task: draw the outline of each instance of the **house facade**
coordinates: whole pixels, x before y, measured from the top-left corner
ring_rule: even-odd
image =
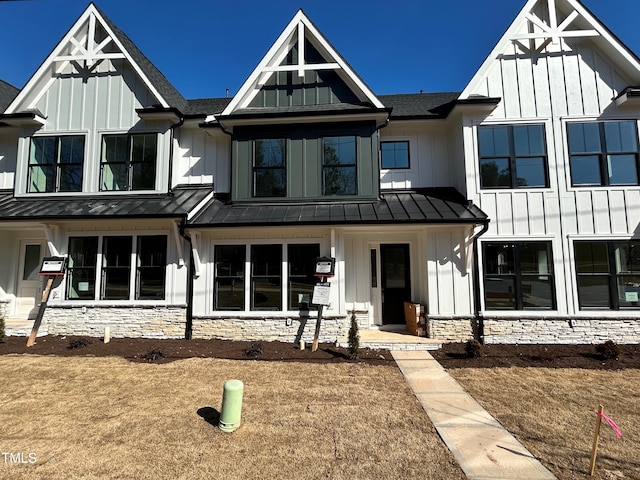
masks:
[[[586,343],[612,339],[621,343],[640,342],[640,191],[638,139],[640,61],[577,0],[529,0],[463,92],[375,95],[302,11],[298,11],[233,98],[184,99],[123,32],[91,3],[21,91],[0,82],[0,209],[0,243],[8,258],[0,274],[0,298],[7,318],[33,318],[44,286],[38,273],[43,256],[66,256],[67,273],[54,284],[42,325],[49,334],[103,335],[106,326],[114,336],[211,338],[298,341],[311,339],[319,311],[312,301],[316,257],[335,257],[336,266],[322,323],[320,341],[344,342],[352,315],[364,330],[404,324],[403,301],[424,304],[432,337],[447,342],[477,337],[487,342]]]

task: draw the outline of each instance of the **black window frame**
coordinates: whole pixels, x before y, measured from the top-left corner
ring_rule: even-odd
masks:
[[[546,125],[543,123],[529,123],[525,124],[490,124],[478,126],[478,158],[480,189],[541,189],[550,187],[550,182],[548,156],[549,156],[546,134]],[[517,154],[514,136],[514,129],[527,128],[531,127],[540,128],[542,133],[542,145],[544,148],[544,154]],[[482,155],[481,135],[480,134],[482,129],[507,128],[509,154],[505,155]],[[536,159],[542,158],[544,174],[544,185],[518,185],[519,180],[517,173],[517,164],[519,159]],[[509,185],[484,185],[483,180],[483,161],[499,160],[500,159],[507,159],[509,170]]]
[[[322,180],[322,196],[356,196],[358,193],[358,170],[357,166],[358,162],[358,136],[354,134],[350,135],[327,135],[321,138],[321,160],[322,172],[321,176]],[[338,163],[328,163],[327,158],[327,139],[353,139],[353,163],[342,163],[339,155],[336,156]],[[330,191],[327,190],[328,186],[327,177],[331,171],[341,174],[348,169],[353,169],[353,191],[340,190],[334,189]]]
[[[83,187],[84,161],[86,153],[86,136],[81,134],[70,134],[68,135],[39,135],[30,137],[29,152],[27,166],[27,182],[26,193],[47,193],[70,192],[81,192]],[[52,161],[45,163],[33,163],[35,152],[35,147],[34,143],[40,141],[55,141],[55,146]],[[62,144],[64,140],[81,141],[81,150],[82,154],[80,160],[76,162],[74,154],[71,158],[74,161],[63,161],[64,146]],[[33,173],[38,168],[44,171],[49,168],[50,174],[44,174],[46,179],[45,190],[41,191],[31,189],[32,185]],[[76,185],[76,188],[65,188],[62,186],[65,175],[65,171],[74,167],[79,167],[79,180],[68,184]],[[75,153],[75,149],[71,149],[71,153]]]
[[[133,246],[133,236],[127,235],[118,235],[116,236],[104,236],[102,240],[102,247],[101,266],[100,270],[101,276],[101,285],[100,300],[130,300],[131,284],[131,277]],[[122,289],[122,285],[113,280],[109,281],[109,277],[113,276],[117,279],[119,275],[126,279],[126,293],[114,294],[113,290]],[[108,252],[112,243],[116,246],[119,244],[129,249],[122,252],[116,251],[112,253]],[[125,271],[126,277],[122,275]]]
[[[410,169],[411,166],[410,144],[409,140],[386,140],[380,142],[380,168],[386,170],[393,170]],[[406,158],[406,166],[385,166],[385,158],[383,145],[388,145],[386,144],[391,144],[396,145],[401,144],[405,144],[407,153]],[[394,148],[394,154],[396,151]]]
[[[159,153],[158,144],[158,133],[154,132],[130,132],[128,133],[103,134],[101,140],[100,169],[99,187],[100,191],[105,192],[136,191],[147,191],[156,190],[157,177],[158,173],[158,157]],[[104,176],[105,166],[119,165],[123,167],[124,173],[124,184],[123,188],[105,188],[104,181]],[[134,159],[135,140],[141,137],[153,137],[154,156],[152,162],[144,161],[146,155],[142,154],[142,159]],[[122,138],[126,138],[126,150],[125,159],[107,160],[107,148],[106,141],[110,139],[117,139],[118,137]],[[144,167],[145,165],[151,167],[153,174],[152,186],[143,185],[141,188],[139,185],[140,179],[145,177],[136,177],[136,170]]]
[[[168,243],[167,235],[138,235],[136,239],[136,279],[135,300],[164,300],[166,295],[166,274]]]
[[[571,122],[566,123],[567,145],[571,182],[571,186],[576,188],[585,187],[633,186],[640,185],[640,145],[638,139],[638,129],[636,120],[611,120],[607,121]],[[607,145],[606,124],[628,124],[633,125],[636,149],[632,151],[611,151]],[[599,151],[572,152],[571,145],[571,128],[575,127],[581,125],[598,125],[598,130],[600,147]],[[634,182],[630,183],[612,183],[608,174],[609,169],[608,158],[613,155],[618,156],[629,155],[633,155],[635,158],[636,177]],[[574,166],[573,159],[581,157],[597,157],[600,177],[600,183],[575,183],[573,174]]]
[[[630,248],[637,248],[636,255],[640,255],[640,240],[576,240],[573,242],[574,252],[574,265],[576,277],[576,282],[578,302],[578,306],[580,310],[600,310],[615,311],[636,310],[640,310],[640,301],[630,302],[636,304],[631,306],[621,305],[620,299],[618,295],[618,280],[624,277],[636,276],[640,278],[640,259],[636,270],[617,272],[616,246],[622,244],[627,244]],[[591,272],[580,271],[579,262],[584,262],[584,259],[578,259],[578,245],[597,245],[606,247],[607,272],[597,270],[597,268],[593,268]],[[583,305],[583,297],[581,293],[581,284],[583,279],[588,279],[607,278],[606,284],[608,288],[608,306],[588,305]],[[640,287],[634,287],[638,296],[640,296]],[[598,298],[594,295],[589,295],[589,299]]]
[[[317,310],[317,306],[311,304],[311,300],[313,295],[313,288],[318,280],[315,276],[315,269],[317,258],[320,257],[320,244],[316,243],[291,243],[287,245],[287,267],[288,271],[287,288],[287,294],[288,302],[287,307],[289,311],[301,310],[299,311]],[[296,301],[295,295],[308,295],[307,303]],[[294,283],[304,287],[293,288]]]
[[[250,276],[249,281],[250,287],[250,311],[283,311],[282,299],[283,287],[282,255],[283,253],[282,244],[252,244],[250,247]],[[264,291],[258,286],[268,284],[277,286],[278,298],[277,305],[259,305],[258,299],[258,295],[262,295],[261,291]]]
[[[95,294],[98,254],[99,236],[69,236],[68,249],[69,255],[67,270],[66,295],[66,299],[72,301],[95,300]],[[74,296],[71,295],[73,291],[80,292],[78,282],[88,282],[88,291],[91,294]],[[82,250],[77,250],[74,246],[75,242],[82,243]],[[72,287],[75,283],[76,287]]]
[[[246,307],[245,297],[246,285],[246,259],[247,245],[243,244],[220,244],[214,246],[214,290],[213,309],[216,311],[245,311]],[[227,305],[221,306],[220,296],[221,288],[218,286],[223,283],[229,283],[231,286],[231,291],[234,291],[236,284],[239,283],[241,287],[240,292],[240,304],[231,306]],[[222,253],[225,249],[231,251],[233,248],[238,251],[234,254],[222,256]],[[237,264],[234,264],[234,260],[237,260]],[[233,257],[239,257],[234,259]]]
[[[252,143],[253,147],[252,174],[252,196],[260,198],[272,198],[287,197],[287,138],[274,138],[264,138],[254,139]],[[281,142],[280,146],[282,151],[280,165],[257,165],[258,155],[258,142]],[[279,172],[283,181],[280,190],[270,194],[266,194],[262,191],[259,192],[259,178],[260,174],[266,174],[272,172]]]
[[[482,243],[484,300],[485,310],[497,310],[520,311],[526,310],[541,311],[552,311],[557,310],[557,295],[556,291],[552,241],[535,240],[533,241],[488,241]],[[525,280],[536,277],[549,277],[548,284],[551,295],[549,306],[525,306]],[[522,252],[523,246],[533,244],[546,245],[548,273],[523,272]],[[513,279],[513,297],[514,307],[498,307],[491,305],[487,295],[489,289],[487,288],[488,282],[493,279],[502,281]],[[489,260],[487,250],[491,247],[501,247],[512,246],[512,270],[505,273],[488,273],[491,264]]]

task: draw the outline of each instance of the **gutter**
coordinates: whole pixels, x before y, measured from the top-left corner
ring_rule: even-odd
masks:
[[[489,219],[487,222],[483,224],[482,229],[472,237],[473,245],[473,254],[474,258],[473,267],[473,276],[472,280],[473,284],[474,304],[474,314],[478,327],[478,333],[479,341],[484,345],[484,320],[481,309],[480,288],[480,276],[478,258],[478,238],[488,231],[489,227]]]
[[[192,339],[193,320],[193,294],[194,290],[193,281],[195,274],[192,239],[185,232],[185,220],[184,217],[179,226],[179,234],[189,243],[189,258],[188,277],[186,289],[187,303],[185,333],[185,339],[190,340]]]

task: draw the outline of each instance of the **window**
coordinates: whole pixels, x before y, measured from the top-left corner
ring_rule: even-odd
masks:
[[[156,181],[157,134],[122,134],[120,135],[104,135],[102,139],[101,171],[100,188],[103,191],[142,190],[154,190]]]
[[[581,309],[602,308],[617,310],[627,308],[640,308],[640,241],[622,241],[602,242],[576,241],[574,243],[579,305]]]
[[[638,185],[638,135],[635,121],[568,123],[567,128],[572,186]]]
[[[165,280],[167,241],[167,236],[138,236],[137,250],[138,254],[137,261],[136,299],[165,299]]]
[[[215,279],[214,310],[245,310],[245,277],[246,247],[243,245],[221,245],[215,247]]]
[[[315,274],[316,259],[320,256],[320,249],[318,244],[301,244],[299,245],[288,245],[289,287],[289,304],[288,306],[290,310],[307,310],[311,309],[311,300],[314,286],[317,281]]]
[[[161,300],[165,299],[165,286],[167,251],[167,237],[163,235],[149,235],[135,238],[131,236],[79,237],[69,237],[69,260],[67,280],[67,300],[96,300],[97,271],[100,271],[98,292],[100,300],[142,300],[146,299]],[[135,261],[136,269],[132,272],[132,261]],[[135,288],[130,287],[134,281]]]
[[[287,189],[286,180],[286,140],[282,139],[267,139],[265,140],[254,140],[254,147],[253,178],[254,187],[253,191],[255,197],[279,197],[286,196]]]
[[[98,237],[71,237],[69,240],[69,254],[67,274],[67,299],[86,299],[93,300],[95,296],[96,266],[98,253]]]
[[[84,136],[62,136],[58,137],[33,137],[31,141],[28,168],[28,181],[27,192],[32,193],[57,192],[77,192],[82,190],[84,151]]]
[[[323,161],[322,165],[323,173],[323,195],[355,195],[357,191],[356,168],[356,136],[345,136],[343,137],[327,137],[323,139]]]
[[[406,169],[410,167],[409,158],[409,142],[405,141],[381,142],[381,169]]]
[[[251,310],[282,310],[282,245],[251,245]]]
[[[503,188],[548,187],[546,139],[545,141],[544,125],[535,125],[515,125],[483,126],[478,127],[481,184],[481,188]]]
[[[523,242],[513,243],[491,242],[483,244],[485,308],[489,310],[496,309],[516,310],[535,309],[555,309],[555,290],[553,276],[553,267],[551,242]]]

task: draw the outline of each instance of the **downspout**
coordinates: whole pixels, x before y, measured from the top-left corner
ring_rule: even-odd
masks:
[[[481,310],[480,285],[478,255],[478,238],[488,231],[489,227],[489,219],[483,225],[481,230],[473,236],[472,240],[473,242],[473,254],[474,258],[473,265],[473,282],[474,302],[475,318],[478,323],[478,331],[479,341],[484,344],[484,319]]]
[[[185,339],[190,340],[192,339],[193,320],[193,293],[194,291],[193,280],[195,276],[195,271],[192,240],[185,232],[185,220],[184,217],[179,226],[179,234],[189,243],[189,264],[188,279],[186,289],[187,303],[186,316],[185,335]]]

